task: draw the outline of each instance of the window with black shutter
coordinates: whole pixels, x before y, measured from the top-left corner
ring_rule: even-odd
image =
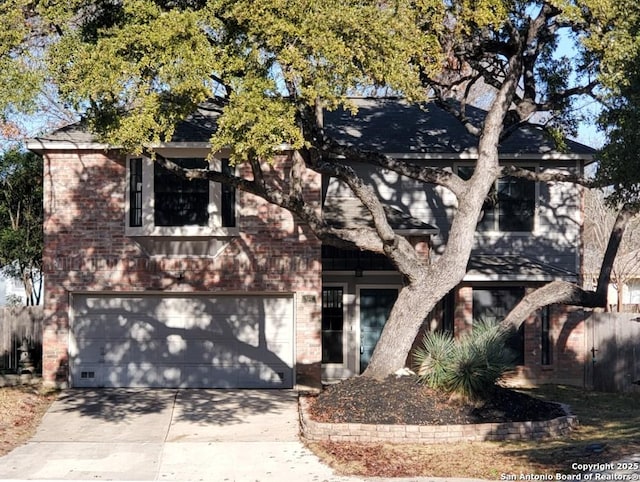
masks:
[[[130,175],[129,198],[129,225],[133,227],[138,227],[142,226],[142,202],[142,158],[132,158],[129,163]]]
[[[236,227],[236,191],[234,187],[227,184],[222,184],[221,189],[221,219],[222,227]],[[222,159],[221,164],[221,169],[223,174],[233,174],[234,168],[230,164],[228,159]]]
[[[155,162],[154,167],[154,222],[156,226],[186,226],[190,225],[201,226],[207,225],[209,220],[209,181],[205,179],[185,179],[170,171],[159,164]],[[197,158],[185,158],[183,159],[171,159],[175,163],[184,168],[194,168],[205,169],[209,166],[205,159]]]

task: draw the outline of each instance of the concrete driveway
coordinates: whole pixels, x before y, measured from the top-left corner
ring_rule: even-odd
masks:
[[[295,391],[265,390],[183,390],[112,389],[90,390],[66,390],[46,414],[34,438],[28,443],[0,459],[0,479],[180,480],[253,481],[259,480],[336,481],[348,479],[333,476],[332,471],[303,446],[298,437],[297,395]]]

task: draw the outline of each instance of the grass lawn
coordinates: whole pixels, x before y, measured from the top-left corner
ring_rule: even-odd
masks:
[[[0,387],[0,456],[4,455],[18,446],[28,441],[33,435],[43,415],[57,396],[57,391],[44,391],[37,385],[22,385],[14,387]]]
[[[609,463],[630,454],[640,453],[640,394],[614,394],[584,391],[576,388],[563,386],[546,386],[522,391],[546,400],[568,404],[580,422],[569,438],[527,442],[470,442],[431,445],[401,444],[309,443],[311,449],[340,474],[388,477],[406,476],[462,477],[494,479],[531,474],[537,475],[562,473],[567,474],[579,472],[571,468],[573,463]],[[595,453],[587,448],[592,444],[602,444],[605,449],[600,453]]]

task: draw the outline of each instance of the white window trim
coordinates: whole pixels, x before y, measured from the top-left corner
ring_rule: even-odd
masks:
[[[486,230],[485,231],[477,230],[475,235],[485,236],[488,238],[501,238],[506,235],[521,236],[529,236],[539,234],[539,222],[540,200],[540,183],[535,180],[534,201],[534,207],[533,226],[531,231],[502,231],[498,229]],[[518,167],[527,169],[530,168],[534,170],[534,172],[539,173],[541,168],[539,163],[528,163],[524,164],[518,164]],[[458,167],[474,167],[475,164],[461,162],[454,164],[454,172],[458,175]]]
[[[220,183],[210,181],[209,192],[209,202],[208,206],[209,220],[208,225],[204,226],[193,225],[181,226],[155,226],[154,217],[154,162],[151,158],[144,156],[128,156],[126,160],[125,218],[125,235],[130,236],[186,237],[227,237],[239,235],[239,227],[225,227],[221,226],[221,195],[222,191]],[[130,226],[130,159],[142,158],[142,226]],[[221,159],[212,157],[209,161],[210,168],[219,171],[221,167]],[[181,157],[199,157],[185,152]],[[238,222],[238,208],[236,199],[236,226]]]

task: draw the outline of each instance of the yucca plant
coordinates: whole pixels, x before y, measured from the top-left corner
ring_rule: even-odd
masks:
[[[515,355],[506,347],[506,343],[512,332],[503,326],[482,322],[475,324],[472,332],[465,335],[455,342],[449,333],[431,332],[424,336],[421,346],[414,350],[415,370],[420,381],[432,388],[446,391],[466,399],[474,400],[486,397],[500,377],[514,367]]]
[[[424,335],[421,345],[413,352],[414,366],[414,370],[419,380],[424,384],[435,389],[445,389],[448,368],[450,364],[451,355],[454,348],[454,340],[450,333],[446,332],[429,332]]]

